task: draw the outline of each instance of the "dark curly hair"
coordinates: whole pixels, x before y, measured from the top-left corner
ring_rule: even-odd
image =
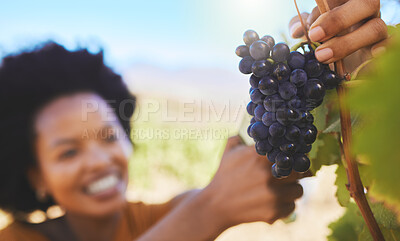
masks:
[[[91,54],[85,49],[74,51],[69,51],[59,44],[52,42],[37,45],[34,49],[5,57],[0,66],[0,166],[0,208],[12,214],[16,217],[23,213],[27,213],[37,210],[45,210],[55,203],[52,199],[44,203],[37,200],[35,193],[27,178],[27,170],[37,164],[33,148],[33,125],[34,115],[45,105],[58,97],[79,92],[91,92],[97,94],[106,100],[112,100],[110,104],[128,136],[130,132],[130,120],[135,108],[134,104],[128,105],[121,112],[119,108],[124,100],[135,104],[136,99],[128,90],[121,77],[104,64],[102,51],[96,54]]]

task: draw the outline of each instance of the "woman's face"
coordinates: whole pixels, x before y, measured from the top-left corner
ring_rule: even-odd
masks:
[[[59,98],[46,106],[38,113],[35,124],[36,138],[35,147],[39,164],[33,181],[36,188],[42,188],[62,207],[68,211],[77,214],[95,216],[105,216],[119,211],[125,202],[125,193],[128,181],[128,159],[132,151],[132,146],[110,106],[100,96],[90,93],[81,93]]]

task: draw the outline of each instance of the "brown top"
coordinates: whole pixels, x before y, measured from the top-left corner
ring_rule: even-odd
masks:
[[[115,237],[112,241],[132,241],[137,238],[152,226],[172,208],[170,202],[164,203],[165,204],[148,205],[141,202],[136,203],[129,203],[126,207]],[[20,222],[14,222],[1,231],[0,229],[0,241],[50,241],[50,239],[42,234],[38,231],[30,227],[29,224],[25,224]]]

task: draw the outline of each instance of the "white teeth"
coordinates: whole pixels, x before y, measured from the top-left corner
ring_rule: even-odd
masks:
[[[115,175],[111,175],[104,177],[90,184],[87,188],[87,192],[90,194],[96,194],[107,190],[114,187],[118,184],[118,177]]]

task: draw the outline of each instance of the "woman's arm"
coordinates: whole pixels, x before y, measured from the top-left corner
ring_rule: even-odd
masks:
[[[186,241],[187,240],[213,240],[224,230],[221,225],[222,221],[215,214],[213,203],[209,202],[213,195],[206,189],[201,190],[196,190],[190,191],[179,196],[179,200],[173,200],[175,206],[169,214],[161,220],[153,227],[137,240],[139,241],[156,240],[163,240],[168,241],[172,240],[177,241],[182,240]]]

